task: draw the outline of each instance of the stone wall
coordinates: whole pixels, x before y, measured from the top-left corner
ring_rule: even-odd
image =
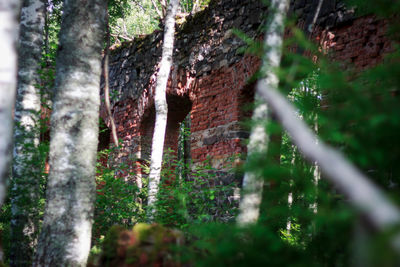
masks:
[[[262,34],[260,28],[269,10],[258,0],[214,0],[206,10],[186,18],[184,23],[178,26],[174,51],[174,63],[168,84],[167,95],[169,110],[165,148],[177,149],[178,125],[190,111],[191,117],[191,157],[196,162],[201,162],[210,156],[212,165],[222,170],[229,156],[247,152],[243,141],[249,136],[240,123],[250,114],[242,108],[253,99],[253,85],[248,83],[248,79],[256,72],[260,65],[260,60],[254,56],[244,55],[239,51],[246,44],[231,32],[234,27],[244,32],[251,38],[260,38]],[[110,87],[112,102],[112,109],[117,126],[118,135],[123,141],[123,148],[116,158],[129,164],[138,159],[148,159],[154,123],[154,108],[153,97],[158,65],[161,56],[162,32],[157,30],[154,34],[126,43],[111,52],[110,63]],[[390,50],[390,43],[384,36],[387,24],[372,17],[355,18],[353,9],[346,8],[340,1],[329,0],[324,2],[311,38],[319,42],[321,49],[332,51],[332,57],[341,62],[352,63],[361,68],[373,65],[380,61],[384,53]],[[306,31],[314,16],[318,0],[296,0],[291,3],[290,14],[298,16],[298,25]],[[108,124],[105,108],[101,107],[101,115]]]

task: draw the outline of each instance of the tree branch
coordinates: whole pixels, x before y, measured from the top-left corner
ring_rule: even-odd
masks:
[[[109,87],[109,71],[108,67],[109,63],[109,58],[110,38],[110,34],[108,18],[108,13],[106,21],[107,25],[106,42],[107,42],[104,54],[105,56],[103,69],[104,81],[105,79],[104,91],[105,105],[108,116],[110,120],[112,134],[112,138],[115,146],[118,147],[119,143],[118,142],[118,138],[116,130],[115,121],[114,121],[110,106]]]
[[[161,19],[163,18],[163,14],[162,13],[159,9],[156,2],[153,0],[151,0],[152,3],[157,13]]]

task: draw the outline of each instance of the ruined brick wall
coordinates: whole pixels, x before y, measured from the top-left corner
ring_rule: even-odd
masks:
[[[186,18],[186,22],[177,28],[176,41],[174,51],[174,63],[167,89],[167,100],[169,108],[165,148],[177,149],[178,129],[179,124],[190,111],[191,117],[191,156],[196,163],[210,157],[212,166],[222,169],[231,155],[247,152],[243,141],[249,136],[240,122],[249,115],[242,108],[252,100],[254,87],[247,81],[260,67],[260,59],[239,53],[240,49],[246,44],[232,33],[232,28],[239,28],[251,38],[258,38],[262,35],[260,29],[269,10],[258,0],[214,0],[209,8],[195,15]],[[110,87],[112,102],[112,110],[117,126],[118,136],[123,140],[122,149],[117,156],[117,160],[132,164],[135,159],[148,159],[154,124],[154,105],[153,101],[155,82],[161,54],[162,32],[158,31],[153,34],[123,45],[111,52],[110,63]],[[340,1],[329,0],[324,2],[311,38],[319,42],[321,48],[331,52],[333,58],[341,62],[350,62],[361,68],[373,65],[382,60],[382,55],[390,49],[390,43],[384,36],[387,24],[372,17],[355,18],[353,9],[346,8]],[[294,0],[291,6],[290,13],[298,16],[298,25],[306,29],[313,19],[318,0]],[[108,124],[105,108],[101,107],[101,115]]]

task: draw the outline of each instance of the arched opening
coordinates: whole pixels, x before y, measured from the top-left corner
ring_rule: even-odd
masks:
[[[99,156],[98,160],[101,164],[101,165],[105,167],[107,166],[108,158],[108,153],[98,153],[109,148],[110,145],[111,131],[107,126],[103,119],[101,117],[99,120],[99,127],[98,146],[97,151]]]
[[[108,128],[106,124],[102,118],[100,118],[99,123],[99,135],[98,139],[99,139],[97,152],[98,151],[101,151],[109,148],[111,134],[111,130]]]
[[[189,113],[192,107],[192,103],[188,96],[171,95],[167,95],[168,113],[166,131],[164,146],[164,152],[168,149],[173,150],[176,156],[178,149],[178,141],[181,123],[182,123]],[[141,122],[140,131],[140,150],[141,159],[146,160],[150,160],[151,147],[151,143],[153,135],[154,130],[155,118],[155,108],[153,104],[145,113]]]

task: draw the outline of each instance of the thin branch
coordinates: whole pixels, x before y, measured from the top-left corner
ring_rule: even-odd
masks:
[[[159,0],[160,4],[161,4],[163,16],[161,17],[164,18],[166,16],[168,3],[167,4],[167,0]]]
[[[133,0],[133,3],[140,7],[142,10],[143,11],[145,12],[146,11],[142,4],[137,0]]]
[[[107,25],[106,42],[107,42],[104,54],[105,56],[103,69],[103,73],[105,81],[104,89],[105,105],[107,112],[108,116],[110,120],[112,134],[112,138],[115,146],[118,147],[119,143],[118,142],[118,138],[116,130],[115,122],[112,114],[110,106],[109,87],[109,71],[108,67],[109,63],[109,59],[110,37],[110,30],[108,26],[108,15],[107,17]]]
[[[312,23],[308,26],[308,30],[310,34],[311,34],[313,30],[315,25],[320,12],[322,6],[323,0],[319,0],[319,2],[315,13],[314,16]]]
[[[162,13],[159,9],[157,3],[153,0],[151,0],[152,3],[156,11],[160,18],[163,18],[163,14]]]
[[[130,37],[124,35],[116,34],[110,34],[110,36],[117,38],[121,38],[128,41],[133,41],[134,39]]]

